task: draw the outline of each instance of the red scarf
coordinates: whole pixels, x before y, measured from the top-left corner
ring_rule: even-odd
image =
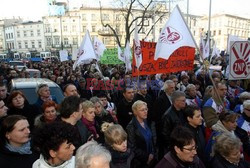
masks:
[[[87,128],[94,136],[96,139],[97,137],[97,132],[95,126],[95,121],[91,122],[92,121],[89,121],[83,117],[82,116],[82,121],[83,123]]]

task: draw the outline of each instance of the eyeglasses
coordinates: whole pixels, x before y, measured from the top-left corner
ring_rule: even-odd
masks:
[[[197,144],[196,146],[194,146],[191,148],[183,148],[185,147],[181,148],[189,151],[189,152],[194,151],[196,151],[198,148]]]

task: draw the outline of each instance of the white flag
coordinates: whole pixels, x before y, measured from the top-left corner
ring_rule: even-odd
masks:
[[[237,36],[233,35],[228,34],[230,35],[228,35],[227,48],[227,52],[229,55],[230,51],[230,42],[233,41],[248,41],[243,39],[242,39]]]
[[[209,57],[210,50],[209,47],[209,42],[207,41],[205,46],[203,50],[203,57],[204,59]]]
[[[93,59],[96,59],[96,55],[92,44],[90,36],[88,30],[87,30],[83,40],[78,51],[77,57],[78,55],[78,57],[73,66],[73,69],[74,71],[76,67],[82,64],[86,64],[90,63]]]
[[[59,51],[60,59],[61,62],[69,60],[68,57],[68,51],[66,50],[61,50]]]
[[[133,70],[132,69],[131,62],[130,58],[131,60],[131,51],[129,41],[127,41],[126,46],[124,52],[125,62],[126,68],[126,72]]]
[[[205,46],[204,47],[204,42],[203,37],[201,32],[200,37],[200,51],[203,55],[203,51]]]
[[[124,62],[125,64],[125,59],[124,54],[119,46],[117,47],[118,51],[118,59]]]
[[[186,24],[184,19],[178,6],[179,5],[177,5],[172,12],[170,17],[165,25],[162,30],[156,46],[156,50],[154,60],[156,60],[159,58],[168,59],[173,52],[177,49],[183,46],[196,47],[195,41],[193,39],[189,29]]]
[[[142,62],[142,56],[140,43],[138,35],[138,34],[137,19],[135,23],[134,36],[134,55],[136,63],[136,68],[137,66],[138,70]]]
[[[103,54],[104,50],[106,50],[106,48],[104,44],[101,42],[103,41],[101,41],[96,37],[94,37],[94,49],[97,56],[97,60],[100,60],[100,58]]]
[[[216,43],[214,43],[213,50],[211,55],[210,62],[211,62],[213,57],[215,57],[215,58],[220,56],[220,52],[218,48],[216,47]]]

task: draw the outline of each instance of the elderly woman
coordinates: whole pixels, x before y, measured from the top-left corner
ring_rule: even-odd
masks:
[[[241,151],[240,153],[241,145],[241,141],[235,135],[226,133],[223,133],[216,138],[216,141],[213,148],[213,155],[214,155],[212,159],[211,166],[213,168],[249,168],[250,166],[250,164],[247,163],[241,159]]]
[[[30,168],[35,160],[38,159],[39,155],[31,150],[30,143],[30,135],[29,124],[27,120],[24,116],[16,115],[12,115],[7,117],[3,120],[1,127],[0,138],[0,163],[1,167],[6,168]]]
[[[110,168],[109,164],[111,160],[111,156],[109,152],[109,151],[99,144],[98,144],[94,141],[90,141],[81,146],[77,151],[76,156],[76,168]]]
[[[250,100],[246,100],[245,102],[244,100],[243,107],[243,112],[241,116],[239,118],[237,122],[239,127],[240,127],[248,133],[248,136],[250,136]]]
[[[8,114],[11,115],[22,115],[26,117],[30,125],[30,128],[33,128],[34,124],[35,117],[40,114],[40,112],[36,105],[30,105],[26,99],[26,98],[22,92],[20,91],[14,91],[12,92],[11,92],[10,96],[9,96],[7,105],[9,109]]]
[[[139,167],[141,168],[148,167],[152,167],[154,162],[153,163],[155,156],[155,150],[154,148],[155,144],[153,141],[153,135],[146,121],[148,112],[147,104],[144,102],[140,100],[138,100],[132,105],[132,109],[134,116],[130,122],[127,127],[128,139],[129,145],[130,143],[133,151],[134,151],[135,155],[134,161],[135,167]]]
[[[243,105],[244,101],[249,100],[250,100],[250,93],[248,92],[244,92],[242,93],[241,93],[239,97],[239,101],[237,105],[235,106],[234,111],[234,112],[238,113],[242,113],[243,111]]]
[[[35,104],[39,107],[41,107],[45,101],[51,100],[57,103],[58,103],[56,99],[56,97],[55,97],[50,94],[50,90],[48,85],[46,84],[41,84],[36,88],[37,96],[38,94],[38,99],[36,103]]]
[[[96,124],[98,124],[95,119],[95,108],[94,104],[90,101],[85,101],[81,104],[82,106],[82,119],[81,119],[85,128],[84,128],[86,136],[87,138],[88,136],[88,140],[91,140],[92,138],[96,140],[98,140],[100,136],[100,127]]]
[[[49,101],[51,100],[44,102],[42,106],[42,108],[43,114],[40,115],[36,117],[34,125],[35,127],[39,128],[43,127],[46,123],[50,123],[55,121],[57,118],[57,104],[53,101]]]
[[[102,103],[98,97],[93,97],[89,100],[94,104],[95,108],[95,119],[99,126],[100,126],[105,122],[111,123],[111,122],[115,123],[114,119],[113,118],[109,112],[105,110],[102,104]]]

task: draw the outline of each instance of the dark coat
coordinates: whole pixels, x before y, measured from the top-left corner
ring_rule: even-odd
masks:
[[[117,110],[117,114],[118,122],[125,130],[128,124],[131,120],[133,116],[132,107],[132,106],[134,102],[132,101],[133,102],[129,102],[124,98],[118,103]]]
[[[161,119],[164,114],[169,108],[171,105],[171,103],[169,99],[165,93],[163,94],[157,99],[156,100],[154,104],[154,113],[153,117],[155,122],[156,122],[156,126],[157,126],[161,125],[159,121],[161,121]]]
[[[186,120],[183,114],[183,110],[177,111],[175,107],[172,105],[164,114],[162,118],[162,129],[161,131],[163,139],[163,145],[165,150],[165,154],[168,150],[169,152],[170,140],[170,135],[174,128],[179,125],[184,125],[186,122]]]
[[[131,145],[131,149],[132,149],[135,155],[134,162],[133,160],[134,167],[142,168],[147,167],[149,166],[145,163],[147,163],[148,159],[150,153],[147,152],[147,145],[145,140],[138,127],[136,123],[136,119],[134,117],[129,123],[127,126],[128,140],[129,145]],[[152,146],[154,147],[156,143],[153,141],[154,137],[153,137],[154,135],[152,133]],[[153,151],[155,152],[154,148]]]
[[[171,152],[169,152],[165,155],[164,155],[163,159],[157,164],[155,168],[205,168],[204,164],[202,162],[196,155],[195,157],[193,163],[188,164],[188,166],[183,165],[180,160],[175,157]]]
[[[9,151],[9,150],[3,147],[0,150],[0,167],[5,168],[32,168],[32,164],[38,159],[39,159],[39,154],[34,152],[31,154],[21,154]]]
[[[211,164],[211,168],[249,168],[250,166],[250,164],[242,160],[241,159],[238,165],[238,166],[233,164],[229,162],[223,157],[219,154],[215,154],[215,155],[212,159]]]

